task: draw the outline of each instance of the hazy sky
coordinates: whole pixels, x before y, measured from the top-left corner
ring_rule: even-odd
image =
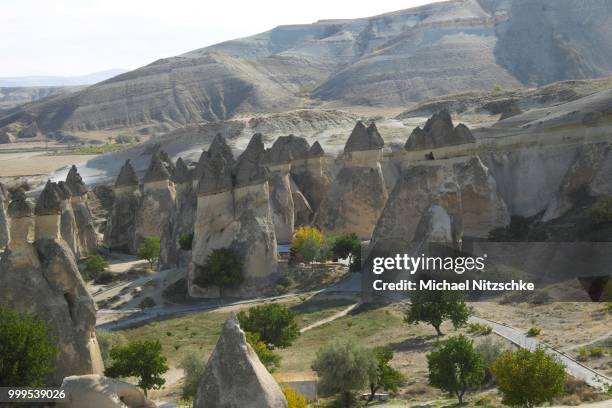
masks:
[[[310,23],[320,19],[365,17],[430,3],[434,0],[377,0],[373,1],[319,0],[296,1],[286,0],[169,0],[0,0],[0,77],[36,75],[80,75],[113,68],[133,69],[161,58],[175,55],[222,41],[254,34],[282,24]]]

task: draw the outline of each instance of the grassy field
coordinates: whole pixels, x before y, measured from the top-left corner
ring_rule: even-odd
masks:
[[[129,341],[140,340],[153,340],[158,339],[162,344],[163,350],[171,365],[177,365],[185,355],[192,351],[206,359],[214,347],[220,334],[224,322],[229,314],[230,310],[197,313],[172,319],[155,322],[136,328],[121,331]],[[305,327],[316,321],[324,319],[344,309],[354,302],[346,299],[332,299],[328,300],[310,299],[303,302],[297,299],[284,303],[298,313],[297,320],[299,327]]]
[[[83,146],[71,149],[59,150],[49,155],[64,155],[68,154],[77,155],[95,155],[107,153],[116,151],[125,150],[135,145],[130,143],[119,144],[121,143],[97,145]]]

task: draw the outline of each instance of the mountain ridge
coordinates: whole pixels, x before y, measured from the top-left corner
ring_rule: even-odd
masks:
[[[0,128],[14,133],[34,120],[42,131],[85,131],[148,127],[153,126],[163,131],[193,123],[222,120],[246,113],[276,112],[291,109],[314,107],[330,103],[340,106],[403,106],[429,98],[471,90],[509,89],[545,84],[561,80],[600,77],[612,74],[612,28],[612,5],[604,0],[559,0],[553,3],[542,0],[451,0],[359,19],[321,20],[313,24],[283,25],[262,33],[201,48],[173,57],[160,59],[138,69],[121,74],[73,94],[30,103],[0,116]]]

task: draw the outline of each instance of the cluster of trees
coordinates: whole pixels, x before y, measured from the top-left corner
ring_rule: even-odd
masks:
[[[319,388],[323,395],[338,395],[337,403],[343,407],[350,407],[355,405],[357,400],[356,393],[367,387],[370,391],[368,402],[372,401],[377,393],[381,390],[396,392],[405,379],[402,373],[392,367],[390,363],[394,355],[392,349],[388,347],[377,347],[373,349],[362,348],[349,338],[335,342],[319,351],[311,368],[316,371],[320,379]]]
[[[291,251],[292,255],[296,260],[313,265],[316,260],[320,262],[332,259],[348,259],[351,270],[359,269],[361,260],[361,242],[358,236],[353,233],[348,233],[336,235],[332,234],[326,237],[320,230],[315,227],[309,226],[298,227],[294,234],[291,243]]]

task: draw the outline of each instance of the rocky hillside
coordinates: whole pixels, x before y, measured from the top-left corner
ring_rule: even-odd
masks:
[[[0,87],[0,112],[13,108],[19,105],[39,100],[46,97],[59,94],[76,91],[80,87],[72,86],[34,86],[32,87]]]
[[[35,121],[43,132],[58,130],[85,131],[153,126],[178,127],[188,123],[226,119],[242,112],[281,111],[327,100],[349,105],[399,106],[431,97],[471,90],[490,90],[498,86],[505,89],[544,84],[561,80],[599,77],[612,74],[612,6],[608,0],[453,0],[366,18],[347,20],[327,20],[305,25],[281,26],[254,36],[226,42],[159,61],[92,86],[74,94],[60,96],[12,110],[0,118],[0,128],[10,125],[14,134]]]

